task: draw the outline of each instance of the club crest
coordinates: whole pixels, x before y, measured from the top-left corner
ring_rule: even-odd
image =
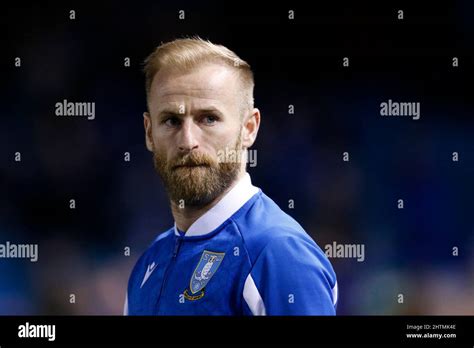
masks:
[[[204,250],[201,256],[201,258],[191,278],[190,283],[190,289],[192,294],[195,294],[204,288],[216,272],[220,265],[226,253],[220,253],[212,252]]]

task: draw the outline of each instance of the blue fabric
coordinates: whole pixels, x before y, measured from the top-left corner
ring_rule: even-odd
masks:
[[[138,260],[130,276],[128,287],[128,315],[253,315],[251,310],[243,297],[244,283],[250,274],[263,301],[267,315],[335,315],[335,308],[332,290],[336,283],[336,275],[329,261],[324,253],[296,221],[284,212],[268,197],[259,191],[234,214],[220,226],[213,231],[203,236],[175,236],[174,227],[161,234]],[[190,288],[193,276],[196,290],[198,284],[206,284],[201,290],[193,293]],[[148,269],[150,275],[146,282],[141,286]]]

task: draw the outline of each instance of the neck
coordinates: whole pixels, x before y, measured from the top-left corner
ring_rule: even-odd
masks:
[[[246,171],[241,171],[236,180],[228,188],[212,201],[206,205],[180,208],[175,202],[171,202],[171,206],[172,214],[176,223],[177,228],[182,231],[186,232],[193,223],[213,207],[229,192],[244,175]]]

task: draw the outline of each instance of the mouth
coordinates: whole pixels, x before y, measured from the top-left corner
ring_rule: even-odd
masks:
[[[207,165],[203,164],[187,164],[183,165],[179,165],[173,167],[175,168],[172,169],[185,168],[197,168],[201,167],[203,168],[208,167]]]

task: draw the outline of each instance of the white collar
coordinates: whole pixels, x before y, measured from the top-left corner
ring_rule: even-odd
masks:
[[[250,175],[246,173],[225,196],[214,206],[192,224],[185,233],[185,237],[206,235],[214,230],[227,220],[236,212],[254,195],[259,192],[259,188],[252,185]],[[174,227],[175,235],[180,235],[175,222]]]

